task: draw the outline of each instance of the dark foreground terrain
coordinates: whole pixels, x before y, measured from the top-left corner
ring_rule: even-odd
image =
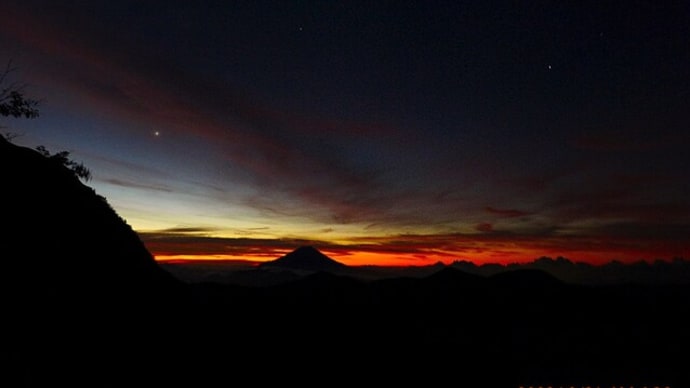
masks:
[[[447,267],[423,277],[397,277],[366,281],[317,270],[288,282],[264,287],[182,282],[158,265],[133,231],[106,202],[61,163],[27,148],[16,146],[0,138],[2,221],[0,299],[0,387],[214,387],[286,385],[315,386],[387,386],[398,385],[427,387],[610,386],[688,386],[687,358],[690,341],[689,324],[690,290],[687,285],[630,285],[588,286],[564,284],[542,271],[511,271],[484,277]]]
[[[499,278],[478,279],[450,268],[425,279],[389,279],[369,284],[320,272],[286,285],[262,288],[236,287],[215,284],[189,285],[140,302],[128,295],[120,301],[76,303],[53,301],[48,305],[19,307],[4,320],[12,324],[5,329],[3,378],[14,386],[78,385],[83,386],[160,386],[182,382],[187,386],[241,386],[293,382],[306,385],[415,383],[425,386],[571,386],[686,386],[690,290],[683,286],[663,287],[623,286],[592,288],[559,284],[538,273],[511,273]]]

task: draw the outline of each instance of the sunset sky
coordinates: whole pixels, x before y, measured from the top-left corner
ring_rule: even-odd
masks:
[[[303,244],[313,245],[335,259],[348,264],[418,265],[459,260],[499,263],[530,261],[544,255],[594,263],[690,257],[690,2],[620,1],[417,1],[95,1],[91,2],[4,0],[0,14],[0,64],[14,67],[7,80],[24,84],[25,95],[41,100],[39,119],[3,119],[4,131],[19,134],[13,142],[32,147],[43,145],[53,151],[67,150],[90,169],[94,178],[88,182],[138,233],[158,260],[179,258],[271,260]]]

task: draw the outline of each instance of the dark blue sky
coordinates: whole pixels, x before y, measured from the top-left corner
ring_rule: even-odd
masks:
[[[689,146],[690,142],[690,6],[687,2],[608,1],[334,2],[84,2],[8,1],[0,18],[0,54],[16,68],[11,80],[28,84],[24,92],[42,100],[39,119],[6,121],[6,132],[20,133],[16,143],[70,151],[94,172],[91,184],[141,234],[154,253],[246,257],[271,257],[308,240],[352,263],[374,262],[384,257],[399,263],[424,263],[437,260],[520,261],[546,254],[593,261],[688,257],[690,224]]]

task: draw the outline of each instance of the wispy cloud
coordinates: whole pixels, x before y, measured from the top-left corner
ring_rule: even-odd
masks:
[[[454,178],[458,170],[445,168],[426,153],[423,143],[436,140],[419,137],[382,120],[367,122],[283,109],[263,102],[249,93],[223,81],[187,72],[166,61],[119,40],[106,47],[78,33],[84,26],[51,24],[45,15],[29,15],[16,12],[10,17],[15,21],[5,26],[7,32],[35,50],[34,54],[60,58],[60,63],[52,65],[63,81],[59,85],[94,110],[135,123],[146,123],[155,128],[163,128],[202,139],[208,149],[221,154],[223,159],[210,161],[217,171],[229,170],[233,173],[219,190],[233,190],[230,183],[242,179],[241,184],[256,188],[257,195],[244,195],[244,204],[268,215],[306,218],[330,224],[426,225],[443,224],[469,218],[468,222],[474,222],[468,209],[472,206],[458,192],[472,190]],[[106,178],[110,184],[159,191],[180,189],[157,183],[137,183],[120,177]],[[186,151],[172,150],[180,155],[174,163],[185,163]],[[183,180],[187,178],[166,176],[165,179]],[[22,28],[12,29],[18,20]],[[128,58],[137,57],[133,64]]]
[[[307,240],[276,239],[254,238],[231,238],[210,236],[214,230],[201,227],[182,227],[153,232],[139,232],[140,237],[149,250],[155,255],[183,255],[208,256],[217,255],[240,256],[251,256],[267,258],[275,258],[302,245],[328,245],[322,242]]]
[[[166,61],[117,39],[106,47],[79,33],[85,27],[77,23],[67,26],[55,23],[46,15],[30,15],[16,10],[4,18],[6,32],[35,50],[34,55],[60,58],[59,62],[51,64],[53,72],[61,75],[45,82],[58,86],[80,99],[83,106],[135,123],[147,123],[154,128],[165,128],[190,136],[202,136],[209,146],[221,151],[227,164],[235,170],[241,170],[245,183],[258,187],[264,193],[271,193],[319,210],[332,221],[348,223],[370,218],[379,219],[392,199],[381,194],[387,184],[373,164],[364,164],[350,152],[364,142],[388,142],[388,138],[399,132],[394,126],[381,122],[363,122],[284,110],[262,103],[251,94],[218,80],[186,72]],[[248,204],[276,212],[289,212],[288,206],[264,205],[270,198],[266,201],[248,200]],[[140,188],[146,185],[118,179],[110,179],[108,183]],[[96,30],[106,34],[108,25]],[[136,62],[127,61],[132,56],[137,58]],[[154,190],[163,189],[152,184]],[[178,163],[186,156],[181,154]]]
[[[218,229],[214,228],[194,226],[180,226],[178,227],[170,228],[155,232],[146,234],[144,235],[156,237],[157,236],[161,237],[170,236],[186,236],[192,234],[218,232]]]
[[[103,182],[113,185],[131,188],[141,189],[155,191],[167,192],[171,192],[174,190],[169,187],[163,185],[159,185],[149,184],[131,181],[127,181],[119,179],[113,178],[103,179]]]

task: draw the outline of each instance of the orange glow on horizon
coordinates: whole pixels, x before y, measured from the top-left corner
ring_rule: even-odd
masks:
[[[690,242],[673,236],[651,236],[647,238],[591,234],[524,235],[487,232],[481,233],[398,234],[362,236],[352,236],[346,239],[327,239],[310,236],[274,238],[261,237],[215,236],[194,230],[188,231],[183,229],[179,231],[153,231],[142,233],[142,241],[158,261],[246,261],[256,263],[274,260],[291,252],[301,246],[310,245],[336,261],[351,266],[424,266],[439,263],[470,262],[476,265],[491,264],[505,265],[512,264],[527,264],[543,257],[557,258],[562,257],[572,262],[601,265],[616,261],[623,263],[662,260],[669,261],[675,258],[690,258]]]
[[[201,254],[197,255],[189,254],[182,254],[178,255],[174,254],[155,254],[154,258],[157,262],[172,263],[195,262],[193,261],[202,262],[222,262],[226,261],[245,262],[249,265],[257,265],[263,262],[269,261],[275,259],[261,256],[254,256],[244,255],[240,256],[234,255],[220,255],[222,254],[215,255]]]
[[[400,253],[358,252],[343,252],[324,250],[321,252],[334,260],[350,266],[363,266],[367,265],[378,266],[419,266],[430,265],[440,261],[445,264],[449,264],[456,260],[456,257],[448,256],[435,256],[433,259],[428,257],[421,258],[417,255]],[[199,262],[222,262],[227,261],[240,262],[244,262],[248,265],[256,265],[279,258],[281,256],[269,257],[262,255],[215,255],[201,254],[197,255],[185,254],[181,255],[167,254],[161,254],[159,255],[154,255],[156,261],[170,263]]]
[[[438,252],[421,254],[417,253],[357,251],[335,250],[323,249],[322,253],[335,260],[349,266],[421,266],[432,265],[439,262],[447,265],[457,261],[469,261],[476,265],[489,264],[496,264],[503,265],[532,262],[541,257],[548,257],[555,258],[562,256],[574,262],[582,262],[595,265],[604,264],[614,260],[628,263],[646,259],[634,252],[612,256],[610,252],[579,252],[574,256],[565,255],[554,252],[541,252],[529,250],[516,251],[508,253],[491,251],[477,252],[470,256],[465,254],[461,255],[450,253]],[[276,259],[289,252],[287,251],[274,257],[264,253],[246,254],[242,255],[208,254],[158,254],[154,255],[156,261],[171,263],[196,262],[234,262],[241,263],[251,266]]]

